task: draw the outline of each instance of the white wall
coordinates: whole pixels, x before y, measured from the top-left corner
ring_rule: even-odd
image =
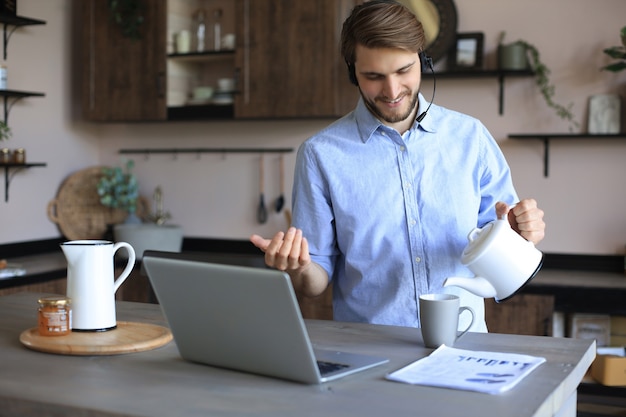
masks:
[[[331,120],[288,121],[204,122],[126,124],[93,124],[77,121],[72,115],[70,0],[19,0],[19,14],[46,20],[48,25],[21,28],[11,37],[8,60],[10,88],[46,92],[46,97],[23,100],[13,107],[9,122],[15,134],[8,147],[26,147],[29,161],[47,161],[47,168],[35,168],[16,174],[11,185],[9,203],[0,202],[0,243],[52,238],[59,235],[58,229],[46,216],[46,205],[54,196],[62,180],[73,171],[94,165],[118,163],[120,148],[173,147],[295,147]],[[531,78],[506,79],[505,115],[498,115],[498,85],[495,79],[438,80],[435,102],[471,114],[481,119],[499,142],[511,166],[520,196],[534,196],[546,212],[547,236],[539,247],[546,252],[605,254],[623,254],[626,242],[626,193],[622,186],[626,171],[626,140],[552,141],[550,149],[550,176],[543,178],[543,145],[538,141],[516,141],[507,139],[508,133],[567,132],[567,124],[556,117],[539,96]],[[626,93],[626,72],[617,75],[598,71],[608,61],[601,48],[619,44],[618,34],[626,14],[626,2],[622,0],[529,0],[522,2],[511,0],[460,0],[456,2],[459,18],[458,32],[484,31],[486,64],[494,67],[497,37],[505,29],[509,41],[522,38],[536,45],[551,70],[558,102],[574,102],[574,111],[585,130],[588,96],[601,93]],[[286,225],[282,214],[271,213],[267,224],[259,225],[254,218],[258,201],[258,154],[194,155],[134,157],[143,194],[150,196],[156,184],[163,186],[166,208],[173,216],[173,221],[184,226],[186,236],[246,239],[251,233],[272,234]],[[278,155],[269,154],[265,158],[266,205],[278,197]],[[288,191],[290,186],[295,153],[286,155]],[[424,94],[430,98],[431,84],[425,81]]]

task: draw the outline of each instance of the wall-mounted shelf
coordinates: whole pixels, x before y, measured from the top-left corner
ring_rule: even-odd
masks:
[[[507,138],[522,140],[530,139],[543,141],[544,147],[544,177],[548,177],[549,169],[549,143],[551,139],[566,139],[575,140],[595,138],[602,139],[626,139],[626,133],[612,134],[562,134],[540,133],[535,133],[533,134],[509,134]]]
[[[33,25],[44,25],[46,22],[42,20],[7,14],[0,14],[0,23],[3,24],[3,56],[5,61],[7,58],[7,52],[8,42],[11,36],[18,27]],[[19,100],[26,97],[43,97],[44,93],[4,89],[0,91],[0,97],[3,97],[4,107],[3,119],[4,123],[8,125],[8,117],[11,107]],[[0,167],[4,167],[5,183],[5,202],[8,202],[9,196],[9,186],[14,174],[23,169],[34,167],[42,167],[47,165],[44,163],[2,163]],[[14,170],[11,176],[11,169]]]
[[[7,52],[8,42],[10,38],[13,33],[18,27],[32,25],[42,25],[47,22],[41,20],[14,15],[0,14],[0,23],[4,24],[3,33],[3,56],[5,61],[7,58]]]
[[[168,59],[174,59],[177,61],[202,62],[210,61],[215,60],[227,58],[234,58],[235,54],[235,50],[220,50],[218,51],[211,51],[195,52],[185,53],[181,54],[177,53],[168,54]]]
[[[473,78],[497,78],[499,83],[499,113],[501,116],[504,112],[504,80],[508,77],[530,77],[534,76],[534,72],[530,70],[460,70],[456,71],[450,71],[436,72],[433,74],[425,71],[422,75],[426,79],[435,77],[439,79],[450,79]]]
[[[42,167],[46,166],[46,163],[10,163],[6,164],[2,163],[4,164],[0,164],[0,167],[4,167],[5,181],[5,202],[8,202],[9,196],[9,188],[10,182],[13,177],[10,173],[10,169],[14,168],[13,175],[19,171],[19,170],[34,167]]]
[[[42,97],[46,95],[44,93],[13,90],[0,90],[0,96],[2,96],[4,101],[4,119],[5,124],[8,124],[8,117],[11,107],[19,100],[26,97]]]

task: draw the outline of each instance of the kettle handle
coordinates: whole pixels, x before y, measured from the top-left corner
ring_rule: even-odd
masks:
[[[477,227],[475,228],[473,228],[469,233],[467,237],[470,242],[473,242],[483,229]]]
[[[115,293],[121,285],[129,276],[135,264],[136,257],[135,252],[133,248],[129,243],[125,242],[119,242],[114,244],[113,249],[113,254],[118,250],[125,247],[128,253],[128,258],[127,263],[124,269],[118,278],[115,280],[113,293]]]

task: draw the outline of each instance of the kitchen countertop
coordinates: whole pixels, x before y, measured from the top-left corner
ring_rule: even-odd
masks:
[[[320,385],[306,385],[196,364],[181,360],[174,342],[150,351],[110,356],[74,356],[47,354],[27,349],[18,342],[20,333],[36,324],[35,307],[39,293],[20,293],[0,297],[0,353],[4,360],[0,372],[0,410],[6,415],[69,416],[235,416],[355,416],[406,415],[413,414],[475,417],[506,416],[512,417],[545,416],[575,417],[576,413],[576,389],[595,356],[595,343],[589,340],[479,333],[466,333],[455,346],[463,349],[513,352],[545,357],[547,361],[509,392],[495,395],[398,383],[385,380],[385,375],[429,354],[433,350],[424,348],[419,331],[410,328],[317,320],[305,320],[313,344],[321,347],[387,356],[389,363],[339,380]],[[118,320],[165,324],[159,306],[145,303],[117,302]]]
[[[52,280],[65,277],[67,272],[67,264],[66,259],[61,250],[57,252],[48,252],[25,256],[10,258],[6,260],[12,265],[18,266],[26,271],[26,275],[11,277],[7,277],[0,279],[0,288],[4,288]]]
[[[560,286],[588,288],[595,288],[618,289],[626,290],[626,275],[622,272],[589,271],[581,270],[573,270],[551,269],[546,268],[539,271],[537,275],[528,285],[537,287]]]
[[[535,293],[550,288],[566,287],[596,289],[626,290],[626,275],[622,271],[618,272],[560,269],[547,268],[545,266],[527,286],[525,291]],[[48,252],[25,256],[9,258],[9,263],[20,265],[26,269],[26,275],[22,276],[0,279],[0,288],[28,283],[34,280],[39,281],[58,278],[66,276],[67,264],[65,257],[60,249],[58,251]]]

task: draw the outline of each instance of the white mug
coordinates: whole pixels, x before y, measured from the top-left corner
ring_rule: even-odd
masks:
[[[453,346],[457,339],[466,333],[473,324],[475,317],[475,312],[469,307],[465,306],[461,307],[459,297],[451,294],[426,294],[419,297],[419,311],[422,337],[426,347],[431,348],[436,348],[443,344],[447,346]],[[465,311],[470,312],[472,317],[470,324],[458,335],[458,330],[459,316]]]

